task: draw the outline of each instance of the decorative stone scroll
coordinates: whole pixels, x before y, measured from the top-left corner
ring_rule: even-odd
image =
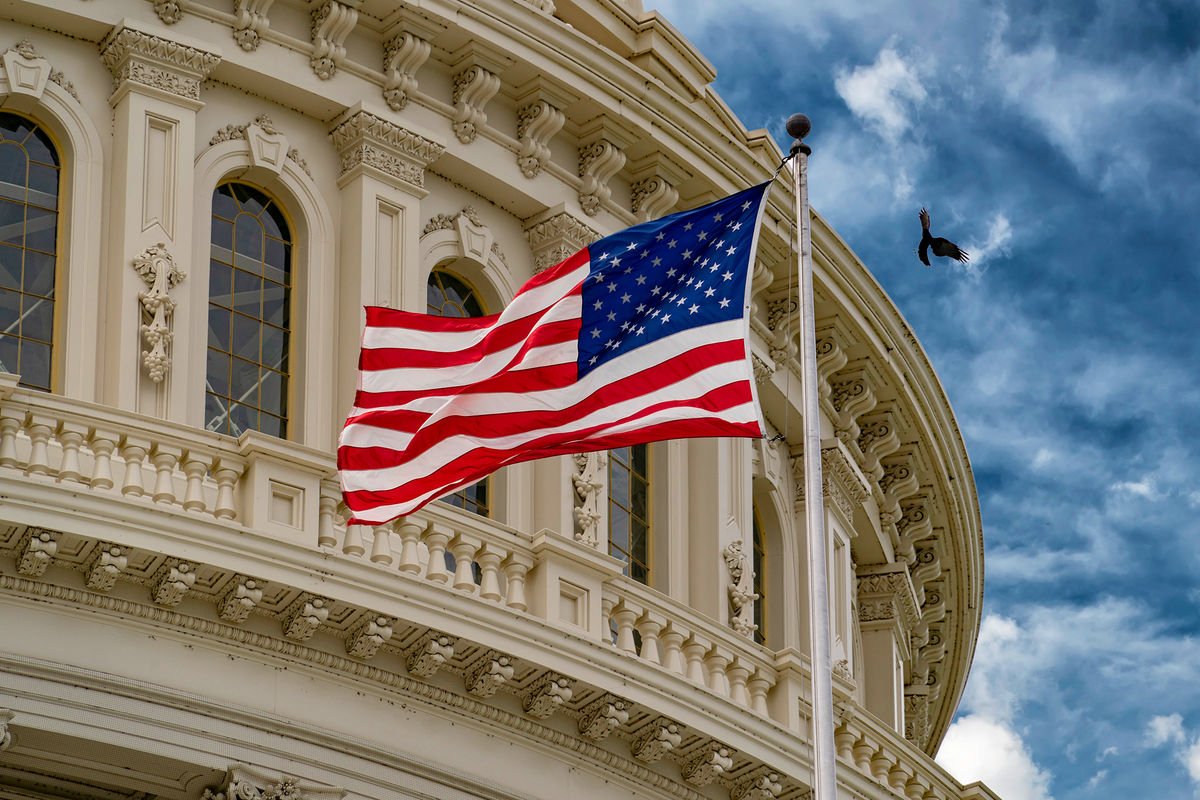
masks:
[[[528,715],[540,719],[545,719],[551,716],[558,709],[565,706],[573,696],[573,681],[569,678],[553,673],[547,673],[532,684],[523,701],[523,708]]]
[[[487,116],[484,109],[487,104],[498,92],[501,84],[500,78],[492,71],[479,64],[472,64],[463,69],[454,76],[452,101],[456,109],[452,119],[452,127],[457,138],[464,144],[468,144],[476,140],[479,130],[487,123]]]
[[[734,750],[717,742],[710,742],[705,745],[689,760],[684,764],[681,771],[684,780],[695,786],[704,786],[712,782],[732,769]]]
[[[783,793],[783,788],[780,775],[766,767],[756,770],[754,774],[739,782],[735,785],[730,794],[731,800],[775,800]]]
[[[201,800],[342,800],[346,794],[346,789],[312,782],[286,775],[268,772],[244,765],[236,765],[229,768],[224,780],[219,786],[205,789]]]
[[[311,16],[311,36],[313,51],[310,57],[310,65],[319,78],[323,80],[331,79],[345,58],[344,42],[357,23],[359,6],[363,0],[326,0],[313,9]]]
[[[457,638],[437,631],[430,630],[421,636],[406,652],[406,666],[410,674],[426,679],[431,677],[453,657]]]
[[[572,475],[576,500],[573,510],[575,540],[593,547],[598,547],[597,527],[600,519],[601,493],[604,486],[603,476],[606,470],[607,457],[604,452],[595,452],[574,454],[575,470]]]
[[[476,664],[465,676],[465,685],[468,691],[477,697],[485,698],[492,696],[505,683],[511,680],[515,671],[512,657],[491,649]]]
[[[196,569],[194,564],[176,559],[172,559],[165,563],[151,582],[151,595],[153,602],[161,606],[172,607],[181,603],[187,592],[194,584],[196,580]]]
[[[743,542],[739,539],[733,541],[723,549],[722,555],[729,573],[730,583],[728,588],[729,598],[729,625],[736,632],[745,636],[753,636],[758,626],[753,623],[753,602],[759,599],[759,595],[753,591],[753,571],[748,568],[747,559],[743,551]]]
[[[245,576],[235,576],[227,590],[218,603],[218,615],[223,620],[237,624],[244,622],[252,611],[261,603],[263,591],[261,582]]]
[[[383,72],[385,77],[383,89],[383,96],[390,109],[398,112],[405,108],[411,96],[418,88],[416,73],[427,60],[432,49],[429,42],[408,31],[404,31],[386,42],[384,48]]]
[[[142,307],[142,318],[141,331],[148,349],[143,351],[143,364],[153,382],[162,383],[171,364],[168,349],[173,337],[171,329],[171,314],[176,304],[168,292],[186,277],[186,271],[177,263],[161,241],[133,259],[132,264],[149,288],[139,292],[138,297]]]
[[[101,59],[113,75],[116,90],[125,85],[134,85],[176,96],[198,107],[201,84],[221,59],[218,55],[132,28],[118,26],[100,42]]]
[[[844,446],[839,443],[832,446],[822,448],[822,473],[823,495],[825,500],[834,504],[845,517],[852,518],[855,510],[863,504],[869,495],[869,490],[866,481],[845,451]],[[805,501],[804,459],[802,451],[798,451],[793,454],[792,465],[796,507],[802,506]]]
[[[346,641],[346,653],[352,657],[365,660],[374,656],[382,645],[386,643],[393,636],[393,629],[396,623],[394,618],[376,614],[367,614],[363,619],[351,632]]]
[[[119,575],[123,573],[127,567],[128,557],[120,546],[106,543],[98,543],[85,568],[86,574],[85,583],[90,590],[107,592],[112,589]]]
[[[682,741],[681,725],[666,718],[661,717],[644,728],[631,745],[631,750],[635,758],[646,763],[654,763],[678,748]]]
[[[235,40],[241,49],[248,52],[256,50],[260,44],[262,36],[269,27],[268,11],[275,0],[235,0],[233,35]]]
[[[642,220],[656,219],[670,212],[679,200],[679,193],[676,187],[687,177],[684,171],[661,153],[654,153],[630,165],[631,179],[631,210]]]
[[[290,613],[286,617],[284,623],[284,634],[287,638],[297,641],[306,641],[310,639],[327,619],[329,615],[331,601],[326,598],[311,596],[303,596],[295,603]]]
[[[11,722],[15,715],[10,709],[0,709],[0,752],[7,750],[11,747],[13,740],[13,735],[9,728]]]
[[[579,722],[579,732],[586,738],[596,741],[600,741],[629,720],[629,702],[610,694],[605,694],[585,708]]]
[[[600,139],[580,148],[579,153],[579,175],[582,180],[579,196],[581,206],[586,214],[593,216],[599,212],[601,206],[612,195],[608,182],[624,165],[626,158],[617,145],[606,139]]]

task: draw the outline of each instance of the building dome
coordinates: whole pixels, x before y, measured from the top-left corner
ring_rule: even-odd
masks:
[[[748,131],[710,87],[716,71],[667,21],[635,0],[118,0],[13,1],[0,33],[0,509],[0,796],[31,798],[629,798],[792,800],[812,791],[811,696],[793,199],[783,180],[771,190],[753,270],[750,345],[769,440],[689,439],[513,465],[408,517],[374,528],[346,524],[335,468],[334,443],[354,394],[364,304],[464,317],[498,312],[526,280],[593,241],[630,225],[708,202],[770,178],[783,154],[765,130]],[[939,800],[993,796],[984,786],[963,787],[932,761],[964,688],[981,618],[983,555],[978,499],[963,441],[936,373],[901,314],[838,234],[814,214],[813,245],[839,796]]]

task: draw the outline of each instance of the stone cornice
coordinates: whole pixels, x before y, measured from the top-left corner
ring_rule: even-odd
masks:
[[[123,23],[112,30],[101,42],[99,46],[102,61],[114,76],[116,93],[129,83],[198,103],[200,98],[200,86],[221,60],[219,52],[210,51],[135,29]]]

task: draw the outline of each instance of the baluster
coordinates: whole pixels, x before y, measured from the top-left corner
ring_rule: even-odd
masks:
[[[634,623],[638,615],[636,610],[630,607],[623,598],[613,613],[617,626],[617,640],[616,645],[619,650],[637,656],[636,644],[634,636]]]
[[[769,691],[773,684],[773,680],[768,677],[769,673],[763,668],[759,667],[750,679],[748,685],[751,701],[751,709],[764,716],[769,716],[769,711],[767,703],[767,698]]]
[[[49,439],[54,427],[52,421],[41,415],[30,415],[27,432],[31,441],[31,449],[29,463],[26,470],[26,474],[45,474],[49,473],[48,448]]]
[[[99,489],[111,489],[114,485],[111,468],[111,458],[116,446],[117,434],[93,428],[90,439],[90,446],[93,453],[93,463],[92,474],[89,482],[92,488]]]
[[[334,527],[334,520],[341,494],[340,489],[330,482],[324,481],[320,485],[319,507],[318,546],[330,548],[336,547],[337,539]]]
[[[419,543],[421,535],[424,531],[424,526],[411,517],[402,517],[397,529],[401,540],[401,548],[399,564],[399,570],[406,573],[419,574],[421,567],[420,562]]]
[[[663,665],[670,671],[680,675],[686,675],[686,668],[682,652],[682,648],[686,635],[676,628],[675,622],[669,622],[667,630],[660,636],[663,646]]]
[[[891,758],[881,746],[872,756],[870,762],[870,767],[871,773],[876,781],[886,786],[888,785],[888,773],[893,763]]]
[[[214,479],[217,483],[217,496],[213,516],[218,519],[236,519],[237,515],[235,503],[235,486],[243,472],[244,465],[236,461],[218,459],[212,472]]]
[[[897,758],[888,772],[888,785],[899,794],[903,795],[905,787],[909,779],[913,777],[912,772],[904,762],[902,758]]]
[[[499,602],[502,598],[499,581],[499,568],[503,555],[496,545],[486,544],[479,550],[476,557],[481,569],[480,597],[491,602]]]
[[[604,637],[605,644],[615,645],[615,626],[616,622],[613,616],[614,609],[617,604],[617,598],[607,593],[602,593],[601,599],[602,621],[603,630],[608,632]]]
[[[190,451],[182,457],[184,472],[186,476],[186,486],[183,507],[186,511],[204,512],[206,508],[203,487],[203,480],[212,466],[213,460],[211,456],[203,453]]]
[[[151,458],[156,474],[153,497],[154,502],[173,504],[177,502],[174,483],[174,472],[183,451],[179,448],[157,444],[153,448]]]
[[[714,645],[704,657],[704,664],[708,672],[708,685],[711,690],[720,695],[728,697],[730,689],[726,671],[731,659],[731,654],[721,647]]]
[[[704,656],[710,646],[693,634],[684,645],[683,649],[686,660],[686,677],[697,684],[706,685],[706,681],[704,661]]]
[[[502,564],[506,582],[506,606],[525,612],[527,606],[525,591],[525,585],[527,573],[532,566],[532,558],[523,554],[513,553],[509,554]]]
[[[662,664],[659,646],[661,632],[666,623],[666,617],[656,612],[646,610],[637,621],[637,629],[641,639],[640,657],[654,664]]]
[[[123,495],[136,497],[144,495],[145,491],[142,472],[142,462],[150,448],[147,441],[123,435],[120,446],[121,455],[125,462],[125,471],[121,491]]]
[[[751,671],[740,658],[735,658],[726,671],[729,685],[729,695],[734,702],[740,706],[750,708],[750,697],[747,688],[747,681],[750,675]]]
[[[447,545],[451,537],[451,533],[439,524],[435,523],[430,525],[425,535],[425,541],[428,551],[428,559],[426,571],[426,578],[432,582],[446,584],[450,577],[445,565],[445,560],[444,556]]]
[[[365,554],[365,547],[363,543],[362,526],[356,524],[348,523],[346,526],[341,551],[348,556],[359,557]]]
[[[853,746],[858,736],[850,729],[848,721],[842,721],[835,730],[834,737],[836,749],[839,757],[846,761],[853,762]]]
[[[16,442],[17,434],[23,424],[24,414],[13,409],[5,408],[0,417],[0,466],[16,467],[18,460]]]
[[[860,738],[853,744],[853,759],[855,764],[862,773],[871,774],[872,770],[872,758],[875,752],[875,745],[864,734],[860,734]]]
[[[391,548],[392,523],[375,526],[370,562],[390,566],[394,560]]]
[[[904,793],[908,800],[923,800],[929,786],[920,775],[913,775],[904,786]]]
[[[62,461],[58,474],[58,481],[81,482],[81,477],[79,453],[87,431],[85,426],[73,423],[64,422],[59,425],[58,438],[62,447]]]
[[[476,539],[459,533],[450,544],[450,548],[455,560],[455,571],[453,583],[453,587],[458,590],[471,593],[475,592],[477,588],[474,578],[474,560],[481,543]]]

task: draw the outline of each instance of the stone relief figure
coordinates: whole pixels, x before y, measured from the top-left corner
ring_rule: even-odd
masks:
[[[759,599],[759,595],[753,591],[753,572],[748,567],[741,540],[735,540],[725,547],[722,554],[730,575],[729,596],[729,624],[737,633],[751,637],[757,629],[757,625],[753,623],[753,602]]]
[[[600,492],[603,487],[602,475],[607,464],[607,456],[602,451],[574,454],[576,469],[572,477],[576,498],[573,514],[575,523],[574,538],[578,541],[594,547],[598,545],[597,528],[600,517]]]

